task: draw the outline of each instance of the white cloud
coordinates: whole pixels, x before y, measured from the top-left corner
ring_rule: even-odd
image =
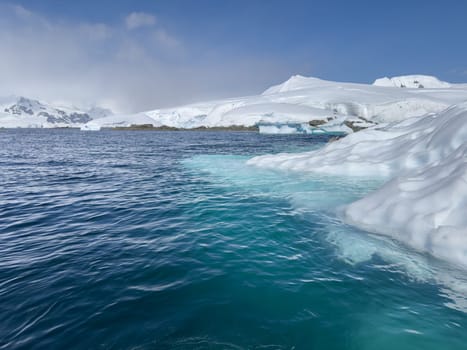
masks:
[[[98,105],[113,109],[117,112],[134,112],[215,98],[247,94],[261,91],[270,84],[278,82],[289,75],[289,71],[279,63],[260,58],[224,55],[215,48],[202,50],[157,24],[149,31],[128,31],[125,23],[111,26],[104,23],[91,23],[52,19],[30,11],[0,4],[0,41],[1,45],[0,66],[0,97],[15,94],[52,102],[66,103],[84,107]]]
[[[11,7],[13,10],[16,16],[23,19],[27,19],[33,16],[33,13],[22,6],[20,5],[12,5]]]
[[[163,29],[159,29],[155,31],[154,32],[154,38],[157,44],[161,45],[167,48],[174,49],[176,49],[181,48],[181,44],[178,39],[168,33],[164,30]]]
[[[153,15],[147,13],[141,12],[132,12],[134,13],[130,13],[125,19],[125,22],[127,29],[131,30],[136,29],[142,27],[150,27],[155,25],[156,23],[156,17]]]
[[[82,31],[83,35],[87,36],[90,40],[105,40],[111,37],[112,33],[112,29],[108,26],[105,24],[100,23],[94,24],[84,23],[79,26],[79,29]]]

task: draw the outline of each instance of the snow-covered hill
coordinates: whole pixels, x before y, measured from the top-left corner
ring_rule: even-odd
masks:
[[[92,108],[91,110],[85,111],[74,108],[53,106],[49,104],[32,99],[21,97],[7,97],[5,98],[0,98],[0,127],[11,128],[40,128],[63,127],[79,127],[97,118],[103,118],[113,113],[108,110],[96,107]]]
[[[246,126],[267,125],[269,132],[280,132],[282,127],[290,124],[317,125],[326,130],[352,132],[351,125],[370,126],[374,124],[398,121],[432,112],[439,112],[453,104],[467,100],[467,85],[452,84],[444,83],[433,77],[423,76],[410,76],[397,78],[405,83],[417,81],[427,85],[422,89],[395,89],[393,84],[389,86],[334,82],[300,76],[294,76],[285,82],[270,88],[260,95],[198,103],[174,108],[152,110],[132,115],[125,115],[93,120],[83,128],[96,130],[103,126],[128,126],[134,124],[151,124],[155,126],[167,126],[179,128],[212,127],[221,126],[225,127],[237,125]]]

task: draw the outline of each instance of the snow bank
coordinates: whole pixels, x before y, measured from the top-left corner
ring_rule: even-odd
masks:
[[[248,161],[248,164],[265,168],[354,176],[359,175],[385,176],[392,179],[378,190],[345,208],[343,217],[351,223],[368,231],[391,236],[419,250],[460,265],[467,268],[467,102],[438,113],[411,119],[379,129],[375,128],[350,135],[319,150],[300,154],[284,154],[256,157]]]
[[[392,180],[375,192],[347,207],[344,213],[347,221],[368,231],[389,235],[419,250],[428,252],[435,256],[467,267],[467,143],[437,165]]]
[[[422,75],[409,75],[405,76],[399,76],[391,78],[386,77],[378,79],[376,79],[373,85],[378,86],[392,87],[407,88],[450,88],[451,84],[441,81],[437,78],[432,76]]]
[[[413,118],[401,123],[379,128],[373,128],[350,135],[339,141],[331,143],[322,149],[308,153],[269,155],[258,157],[251,160],[250,164],[269,168],[333,174],[390,176],[398,174],[430,164],[435,164],[443,159],[467,139],[460,125],[466,121],[465,109],[461,107],[453,107],[440,114],[431,114],[424,117]]]

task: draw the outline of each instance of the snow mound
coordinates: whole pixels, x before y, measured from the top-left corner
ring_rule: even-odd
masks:
[[[434,76],[420,75],[407,75],[405,76],[399,76],[390,78],[386,77],[378,79],[376,79],[373,85],[378,86],[390,87],[409,88],[450,88],[451,84],[440,80]]]
[[[250,159],[248,164],[265,168],[355,176],[381,176],[393,179],[378,190],[345,208],[344,213],[345,219],[352,224],[372,232],[391,236],[421,251],[427,252],[439,258],[467,267],[467,175],[467,102],[449,108],[439,113],[411,119],[379,129],[373,128],[350,135],[319,150],[298,154],[285,154],[261,156]]]
[[[467,142],[438,165],[431,166],[419,171],[395,178],[373,193],[347,207],[344,215],[348,222],[368,231],[391,236],[421,251],[427,252],[438,257],[467,267]]]
[[[283,83],[273,86],[264,91],[262,95],[267,95],[280,93],[309,88],[321,86],[328,84],[330,82],[313,77],[306,77],[299,75],[294,75],[287,80]]]

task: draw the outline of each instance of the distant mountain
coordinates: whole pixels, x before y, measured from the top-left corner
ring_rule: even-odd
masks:
[[[71,107],[55,106],[33,99],[22,97],[9,97],[0,99],[0,127],[15,128],[15,127],[28,128],[74,127],[79,127],[89,122],[93,119],[107,117],[113,113],[109,110],[95,107],[87,111]]]

